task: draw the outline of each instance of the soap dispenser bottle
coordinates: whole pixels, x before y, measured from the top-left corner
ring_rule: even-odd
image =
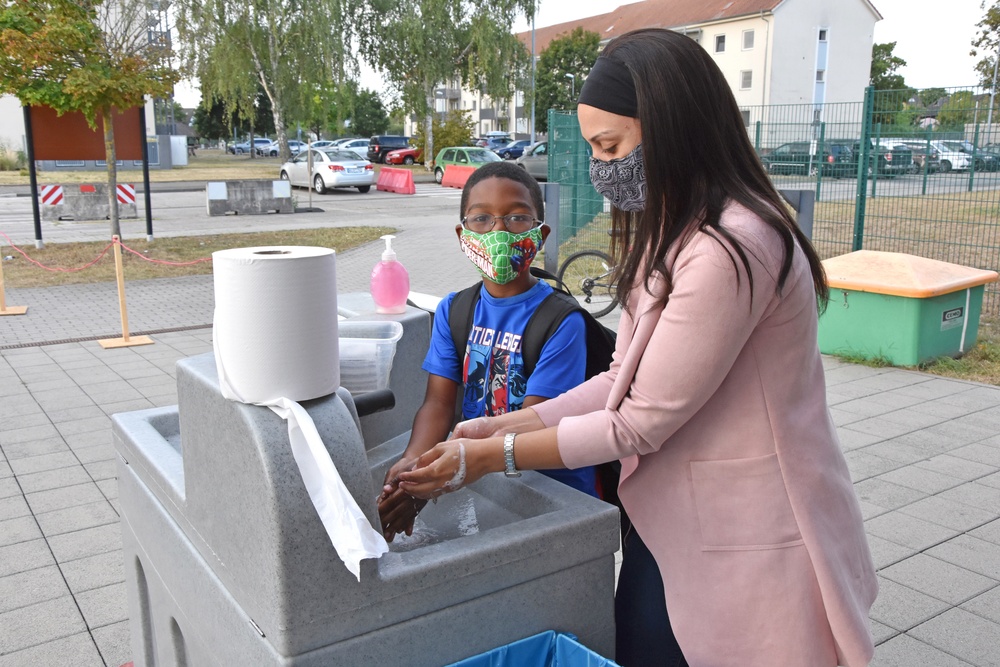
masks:
[[[392,247],[393,235],[385,235],[380,238],[385,241],[385,248],[380,260],[373,268],[371,273],[370,290],[378,313],[397,314],[405,312],[406,304],[409,293],[409,278],[408,273],[401,263],[397,261],[395,252]]]

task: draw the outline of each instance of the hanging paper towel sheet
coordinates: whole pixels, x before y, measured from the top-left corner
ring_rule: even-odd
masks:
[[[310,497],[341,560],[360,581],[360,559],[377,558],[389,550],[385,538],[372,527],[342,480],[310,416],[297,402],[333,394],[340,384],[337,321],[335,253],[330,249],[314,247],[280,246],[232,249],[213,252],[215,297],[213,344],[222,394],[228,399],[269,407],[287,422],[292,452]]]

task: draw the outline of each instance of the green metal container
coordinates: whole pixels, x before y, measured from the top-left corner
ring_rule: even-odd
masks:
[[[999,279],[997,273],[904,254],[861,250],[823,261],[830,292],[830,300],[819,321],[819,346],[822,353],[855,356],[867,359],[882,358],[897,366],[911,366],[943,356],[959,357],[976,343],[985,284]]]

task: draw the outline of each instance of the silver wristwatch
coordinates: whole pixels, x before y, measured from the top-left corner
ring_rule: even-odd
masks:
[[[516,469],[514,458],[514,442],[516,434],[509,433],[504,436],[503,446],[504,450],[505,469],[504,472],[505,476],[517,478],[521,476],[521,472]]]

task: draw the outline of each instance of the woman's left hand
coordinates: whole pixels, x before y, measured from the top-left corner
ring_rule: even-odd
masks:
[[[440,443],[417,459],[414,469],[399,474],[399,487],[408,494],[417,498],[432,499],[475,482],[485,474],[492,471],[489,461],[491,449],[498,449],[502,461],[502,445],[499,440],[494,444],[493,439],[479,440],[460,439]]]

